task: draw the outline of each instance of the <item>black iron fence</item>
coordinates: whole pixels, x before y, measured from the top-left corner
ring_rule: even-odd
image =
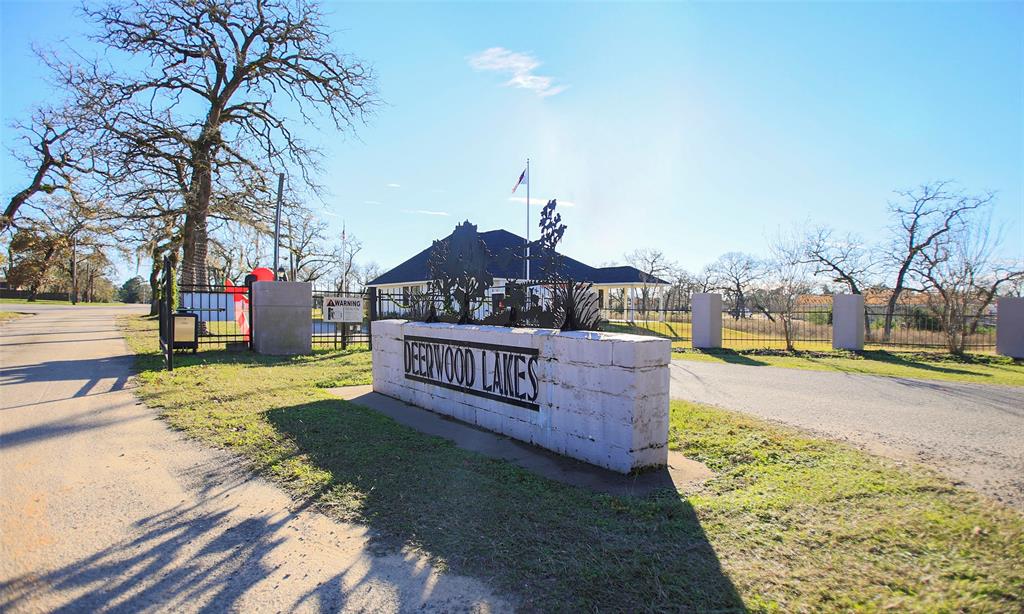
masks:
[[[170,264],[169,259],[165,257],[163,263],[163,273],[160,288],[161,295],[158,302],[159,332],[159,342],[166,370],[173,370],[173,353],[174,343],[173,328],[171,316],[174,308],[174,271]]]
[[[692,314],[689,306],[677,306],[667,305],[659,309],[639,310],[631,310],[618,306],[601,310],[601,317],[605,321],[604,328],[609,331],[658,336],[671,339],[675,345],[688,346],[692,339]]]
[[[346,292],[329,289],[320,289],[314,288],[312,292],[312,316],[311,329],[313,349],[328,350],[340,350],[358,347],[369,347],[370,339],[369,331],[370,323],[369,305],[366,292]],[[329,310],[325,309],[325,299],[340,298],[358,299],[361,305],[359,321],[337,322],[331,321]]]
[[[195,314],[198,327],[196,342],[202,349],[249,349],[251,345],[251,316],[249,287],[201,284],[183,284],[178,287],[178,313],[186,313]]]
[[[311,333],[313,349],[338,350],[370,346],[373,320],[395,318],[422,320],[457,321],[462,307],[449,296],[413,288],[344,292],[328,289],[314,289],[312,295]],[[885,305],[867,304],[865,318],[865,349],[949,349],[957,346],[970,351],[994,351],[996,319],[994,308],[969,316],[951,317],[915,296],[897,305],[891,316],[887,318]],[[832,305],[830,296],[810,296],[788,309],[765,309],[759,306],[724,304],[722,314],[722,348],[737,350],[768,349],[830,350],[832,346]],[[195,314],[199,325],[195,344],[200,347],[250,347],[250,290],[245,287],[190,285],[178,287],[176,307],[161,298],[161,341],[169,367],[174,360],[168,349],[174,344],[173,327],[167,328],[164,322],[174,310]],[[635,301],[627,300],[602,304],[600,311],[604,330],[662,337],[672,341],[674,347],[685,348],[692,346],[693,328],[689,299]],[[558,326],[546,320],[540,324],[529,316],[543,313],[548,320],[555,312],[548,288],[538,285],[494,287],[468,305],[471,320],[479,323],[506,325],[513,316],[522,325]],[[357,299],[360,305],[358,316],[341,322],[325,309],[325,302],[333,298]],[[510,305],[520,305],[515,312]]]
[[[886,306],[882,304],[868,304],[865,310],[865,349],[942,350],[958,347],[964,350],[987,352],[994,351],[996,343],[996,317],[994,309],[968,310],[972,315],[951,316],[944,313],[941,306],[928,304],[920,296],[912,296],[895,306],[887,332],[886,325]],[[722,315],[722,348],[738,350],[763,349],[830,350],[832,346],[832,296],[808,296],[790,309],[764,309],[755,305],[724,304]],[[606,330],[658,336],[672,340],[675,347],[690,348],[692,341],[692,320],[689,301],[663,301],[645,309],[638,308],[640,301],[625,301],[602,311]]]
[[[946,349],[958,347],[965,350],[992,351],[996,345],[996,316],[994,310],[971,310],[969,315],[944,313],[942,308],[921,302],[897,304],[887,325],[886,309],[884,305],[867,305],[866,312],[865,346],[870,349],[888,348],[901,349]]]
[[[724,348],[739,350],[758,349],[831,350],[832,344],[831,308],[824,309],[819,306],[799,306],[788,310],[747,310],[725,309],[722,314],[722,344]]]
[[[520,285],[497,286],[487,289],[483,297],[470,300],[467,309],[470,320],[484,324],[507,325],[512,318],[524,326],[555,327],[556,312],[552,290],[542,283],[528,286]],[[451,295],[411,287],[399,289],[373,290],[371,311],[374,319],[398,318],[416,320],[432,318],[440,321],[457,322],[463,312],[463,307],[457,298]]]

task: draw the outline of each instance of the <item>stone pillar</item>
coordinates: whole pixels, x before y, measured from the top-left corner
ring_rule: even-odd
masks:
[[[257,282],[252,285],[252,309],[253,348],[256,353],[274,355],[294,355],[311,353],[312,321],[312,291],[311,284],[307,282]]]
[[[694,348],[703,349],[721,348],[722,342],[722,298],[720,294],[714,293],[697,293],[692,296],[692,344]]]
[[[1024,297],[1002,297],[997,300],[996,346],[998,354],[1015,358],[1024,358]]]
[[[864,296],[860,294],[835,294],[833,298],[832,319],[832,348],[859,351],[864,349],[864,313],[865,307]]]

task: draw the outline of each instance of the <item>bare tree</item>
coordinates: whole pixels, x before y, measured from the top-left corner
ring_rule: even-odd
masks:
[[[684,268],[679,266],[674,266],[667,276],[671,284],[667,294],[667,303],[671,308],[678,309],[689,309],[692,294],[696,291],[697,278]]]
[[[714,275],[715,287],[725,292],[732,303],[734,320],[745,316],[748,308],[747,300],[752,284],[764,276],[764,271],[762,263],[752,255],[739,252],[729,252],[719,257],[716,261],[709,266],[709,271]]]
[[[352,292],[354,284],[358,283],[356,258],[362,249],[363,245],[353,234],[344,229],[340,236],[340,241],[335,251],[337,256],[335,288],[341,292]]]
[[[366,289],[367,285],[372,281],[378,277],[384,272],[380,265],[372,261],[355,266],[355,287],[352,288],[352,291],[360,292]]]
[[[861,294],[863,289],[875,266],[869,250],[865,247],[861,238],[851,234],[838,237],[833,229],[827,226],[820,225],[807,230],[801,246],[801,259],[814,267],[812,273],[816,276],[824,276],[833,282],[845,286],[851,294]]]
[[[891,242],[887,251],[889,268],[894,272],[894,282],[886,308],[883,332],[884,340],[888,341],[891,333],[894,312],[915,265],[919,264],[923,253],[933,248],[950,233],[962,227],[967,214],[990,203],[994,197],[993,192],[978,196],[967,195],[953,187],[951,181],[939,181],[922,185],[915,189],[896,192],[898,199],[888,205],[893,222],[891,228]]]
[[[314,282],[320,279],[337,266],[341,257],[338,248],[328,250],[324,244],[327,239],[327,224],[307,211],[301,211],[289,217],[285,239],[289,254],[290,270],[290,279],[297,281]]]
[[[755,293],[754,302],[770,321],[774,322],[776,318],[781,322],[787,351],[794,351],[794,322],[800,298],[810,292],[812,285],[810,280],[813,269],[805,257],[804,246],[797,236],[786,237],[781,235],[771,242],[771,256],[764,266],[761,289]]]
[[[57,190],[67,187],[72,181],[75,174],[88,173],[91,169],[86,135],[90,133],[92,126],[89,120],[90,110],[70,101],[64,106],[41,106],[34,111],[27,122],[15,122],[13,128],[18,134],[17,140],[22,146],[11,150],[12,154],[23,163],[30,174],[28,185],[14,194],[8,202],[0,219],[0,231],[11,225],[20,208],[36,194],[52,194]]]
[[[1007,287],[1024,279],[1024,262],[1008,263],[996,261],[993,256],[1000,243],[1000,238],[991,236],[989,219],[972,218],[959,225],[923,251],[911,270],[911,275],[921,282],[923,291],[928,294],[930,310],[938,317],[946,337],[947,350],[954,353],[962,353],[1001,287]]]
[[[137,73],[105,73],[104,80],[126,99],[107,126],[127,125],[160,138],[186,152],[180,178],[184,185],[182,245],[182,276],[184,283],[205,283],[209,216],[219,169],[229,166],[250,168],[258,179],[268,166],[297,169],[303,181],[315,189],[311,172],[316,166],[320,152],[300,140],[293,131],[292,109],[305,123],[313,123],[315,115],[325,117],[338,131],[349,132],[370,112],[376,101],[372,71],[357,59],[334,52],[318,6],[304,0],[128,0],[117,4],[83,5],[83,13],[100,27],[93,39],[110,49],[140,58],[150,67]],[[82,72],[101,73],[96,63]],[[286,113],[280,108],[282,99],[292,108]]]
[[[651,293],[659,280],[670,275],[674,265],[661,250],[650,248],[641,248],[623,256],[626,262],[641,272],[641,311],[645,312],[650,309]]]

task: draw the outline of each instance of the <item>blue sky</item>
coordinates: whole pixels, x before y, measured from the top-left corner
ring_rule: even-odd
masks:
[[[365,243],[365,257],[392,267],[469,218],[483,230],[501,227],[523,234],[526,210],[508,194],[528,155],[533,163],[533,197],[566,200],[564,252],[594,265],[621,258],[636,247],[656,247],[693,271],[728,250],[764,253],[768,237],[796,223],[821,221],[876,241],[884,235],[886,202],[895,190],[935,179],[956,179],[968,191],[998,190],[994,221],[1004,227],[1006,255],[1024,259],[1024,4],[544,4],[327,3],[338,46],[374,64],[385,104],[355,139],[307,127],[304,134],[327,152],[322,179],[330,194],[315,206],[339,231],[342,222]],[[74,4],[59,2],[18,3],[2,0],[2,114],[7,125],[35,101],[51,95],[29,44],[54,45],[63,39],[86,52],[99,52],[80,38],[88,28],[75,14]],[[17,190],[26,173],[5,154],[2,173],[4,197]]]

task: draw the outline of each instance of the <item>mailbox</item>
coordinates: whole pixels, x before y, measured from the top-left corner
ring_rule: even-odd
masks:
[[[186,312],[178,312],[173,314],[173,349],[190,349],[196,354],[198,345],[198,314]]]

